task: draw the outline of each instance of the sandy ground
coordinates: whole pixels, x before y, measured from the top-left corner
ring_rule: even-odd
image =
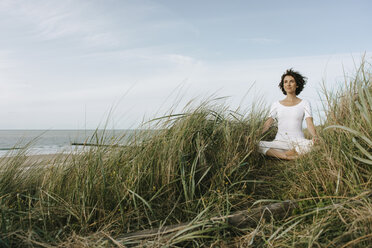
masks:
[[[64,161],[69,160],[72,158],[72,154],[46,154],[44,155],[32,155],[26,156],[25,161],[21,164],[23,164],[27,167],[28,166],[39,166],[37,165],[51,166],[57,164],[63,163]],[[15,157],[1,157],[0,160],[0,166],[4,165],[10,162]]]

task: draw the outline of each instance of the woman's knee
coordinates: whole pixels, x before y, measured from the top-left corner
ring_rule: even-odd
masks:
[[[309,142],[304,143],[300,144],[299,145],[295,147],[296,152],[299,154],[305,154],[311,151],[311,150],[313,146],[313,143],[310,139]]]
[[[267,151],[271,148],[267,147],[262,141],[260,143],[259,141],[258,148],[259,153],[261,153],[265,155],[267,154]]]

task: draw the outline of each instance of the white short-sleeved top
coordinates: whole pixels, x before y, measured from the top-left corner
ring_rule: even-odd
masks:
[[[269,116],[278,121],[278,132],[276,135],[275,140],[285,140],[295,138],[305,138],[302,130],[302,126],[303,120],[308,117],[312,117],[312,111],[310,103],[306,100],[302,99],[297,105],[291,106],[286,106],[282,105],[279,101],[274,102],[271,106]]]

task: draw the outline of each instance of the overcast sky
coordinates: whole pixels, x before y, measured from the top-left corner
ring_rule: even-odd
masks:
[[[0,129],[73,129],[96,128],[105,121],[111,108],[113,109],[109,124],[110,128],[136,128],[142,120],[162,115],[182,96],[179,104],[180,108],[192,99],[211,96],[229,96],[227,102],[233,109],[240,105],[249,108],[253,102],[260,98],[269,105],[272,101],[284,98],[277,86],[281,75],[287,68],[293,68],[308,77],[308,83],[300,97],[309,100],[313,106],[314,118],[318,119],[317,108],[321,107],[319,96],[322,80],[331,90],[344,82],[344,72],[351,73],[363,54],[370,60],[372,56],[372,1],[366,0],[291,1],[207,0],[201,1],[145,0],[0,0],[0,119]]]

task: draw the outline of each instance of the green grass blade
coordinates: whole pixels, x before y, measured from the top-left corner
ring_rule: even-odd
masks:
[[[342,129],[351,133],[357,136],[358,136],[368,143],[371,147],[372,145],[372,141],[360,132],[357,131],[347,127],[338,125],[333,125],[329,126],[323,129],[326,130],[332,128],[337,128]]]
[[[352,140],[353,142],[359,149],[359,150],[371,160],[372,160],[372,156],[365,148],[360,145],[354,137],[353,138]]]
[[[361,162],[371,165],[372,165],[372,160],[365,159],[358,156],[353,156],[353,157]]]
[[[148,202],[139,195],[133,191],[129,189],[127,189],[127,190],[143,202],[148,208],[151,212],[152,214],[153,212],[153,211],[151,207]]]

